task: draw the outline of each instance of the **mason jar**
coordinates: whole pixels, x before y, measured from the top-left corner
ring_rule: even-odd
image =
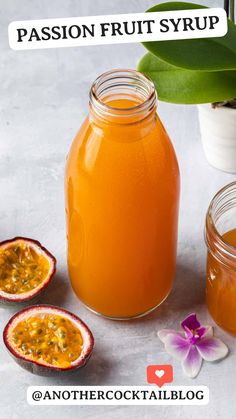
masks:
[[[216,323],[231,334],[236,334],[236,182],[233,182],[221,189],[215,196],[211,202],[207,213],[206,220],[205,236],[208,250],[206,284],[206,298],[209,311]]]

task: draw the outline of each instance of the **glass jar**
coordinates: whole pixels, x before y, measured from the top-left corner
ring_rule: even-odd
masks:
[[[209,311],[216,323],[230,333],[236,335],[236,182],[233,182],[219,191],[212,200],[207,213],[206,220],[205,236],[208,250],[207,265],[206,290],[206,298]]]
[[[156,113],[156,93],[152,81],[139,72],[131,70],[114,70],[101,75],[93,84],[90,91],[90,111],[72,145],[68,158],[66,169],[66,202],[69,274],[73,289],[81,301],[93,311],[108,317],[122,319],[136,317],[148,313],[160,304],[170,292],[175,271],[179,193],[179,170],[174,150],[166,132]]]

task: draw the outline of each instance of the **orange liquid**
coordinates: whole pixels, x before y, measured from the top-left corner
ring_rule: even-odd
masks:
[[[110,317],[124,318],[136,316],[145,313],[160,304],[170,292],[175,271],[179,190],[179,175],[178,166],[172,145],[158,117],[151,115],[144,120],[131,124],[118,124],[103,122],[91,123],[86,119],[75,139],[68,157],[66,172],[66,202],[68,245],[68,265],[71,282],[76,295],[90,308],[97,312]],[[108,104],[121,108],[137,105],[136,100],[119,99]]]
[[[216,323],[230,333],[236,335],[236,268],[228,267],[219,262],[210,254],[208,254],[207,271],[207,283],[206,292],[207,304],[210,312]],[[236,229],[233,229],[222,236],[224,240],[236,248]]]

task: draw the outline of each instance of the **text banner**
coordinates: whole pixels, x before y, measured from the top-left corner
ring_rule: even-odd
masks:
[[[227,33],[227,19],[226,12],[221,8],[207,8],[203,9],[184,10],[146,13],[80,17],[22,21],[15,21],[10,23],[8,29],[10,47],[15,50],[20,50],[50,48],[81,46],[108,44],[173,40],[198,38],[221,37]]]

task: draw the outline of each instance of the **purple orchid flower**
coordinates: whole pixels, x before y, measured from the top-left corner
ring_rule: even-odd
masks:
[[[165,329],[158,332],[158,336],[165,346],[166,351],[175,358],[181,361],[183,369],[186,375],[192,378],[196,377],[201,369],[202,359],[206,361],[216,361],[226,356],[228,352],[227,346],[219,339],[213,336],[213,328],[210,326],[203,326],[198,321],[195,312],[185,318],[181,325],[185,332],[176,332],[175,330]]]

